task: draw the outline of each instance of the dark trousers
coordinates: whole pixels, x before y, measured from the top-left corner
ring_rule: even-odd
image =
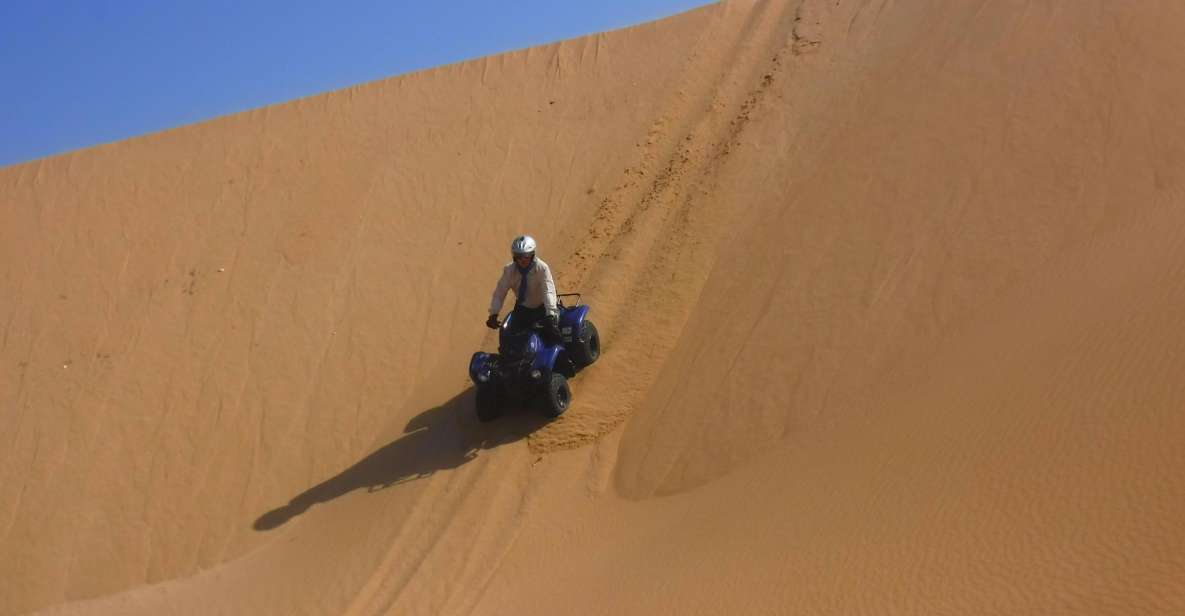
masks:
[[[520,332],[524,330],[529,329],[546,316],[546,311],[543,305],[536,308],[528,308],[520,304],[515,306],[512,313],[511,324],[511,330],[514,332]]]
[[[512,313],[511,324],[511,332],[520,332],[531,328],[537,323],[546,317],[546,309],[542,305],[536,308],[528,308],[522,305],[516,305]],[[549,344],[557,344],[561,341],[558,326],[554,328],[543,327],[543,340]]]

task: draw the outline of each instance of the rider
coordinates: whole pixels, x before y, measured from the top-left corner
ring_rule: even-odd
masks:
[[[554,281],[549,266],[536,256],[536,242],[531,236],[523,235],[512,240],[511,249],[513,260],[504,267],[493,293],[486,325],[492,329],[499,328],[498,315],[502,308],[508,291],[515,290],[516,300],[510,325],[519,332],[543,320],[545,336],[554,344],[560,340],[557,301]]]

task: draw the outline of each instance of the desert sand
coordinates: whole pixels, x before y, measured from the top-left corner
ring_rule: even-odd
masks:
[[[870,0],[719,3],[657,22],[443,67],[0,169],[0,614],[1185,614],[1185,97],[1185,5],[1177,2]],[[562,291],[581,291],[603,336],[604,357],[573,380],[574,406],[553,423],[527,410],[481,425],[465,370],[470,353],[497,347],[484,310],[513,235],[533,233]]]

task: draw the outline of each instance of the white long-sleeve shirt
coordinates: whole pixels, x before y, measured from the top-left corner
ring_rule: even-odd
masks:
[[[555,285],[549,266],[536,256],[532,268],[528,271],[525,297],[520,299],[522,304],[528,308],[536,308],[544,304],[548,315],[558,315]],[[489,310],[489,314],[497,314],[501,312],[508,291],[513,290],[517,297],[522,277],[513,261],[504,267],[493,294]]]

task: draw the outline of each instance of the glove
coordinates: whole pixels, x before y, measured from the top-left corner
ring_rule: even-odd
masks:
[[[498,321],[498,314],[490,314],[485,324],[488,328],[493,329],[498,329],[500,325]]]

